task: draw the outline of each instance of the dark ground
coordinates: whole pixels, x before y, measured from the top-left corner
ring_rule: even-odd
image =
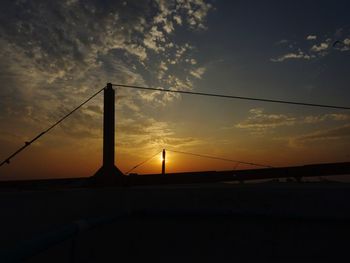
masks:
[[[348,244],[350,235],[350,185],[338,183],[272,183],[237,185],[218,183],[219,184],[115,188],[56,190],[45,191],[1,192],[0,197],[1,216],[0,221],[0,245],[3,250],[19,245],[23,241],[57,229],[74,221],[118,214],[129,215],[113,222],[80,233],[74,240],[75,250],[72,249],[72,239],[62,242],[25,262],[133,262],[137,261],[168,262],[341,262],[350,260]],[[142,214],[130,215],[141,210]]]

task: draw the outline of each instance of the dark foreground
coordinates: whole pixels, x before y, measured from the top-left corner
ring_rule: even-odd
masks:
[[[204,185],[84,189],[56,190],[44,191],[2,192],[0,196],[1,215],[0,220],[0,245],[3,251],[11,251],[12,255],[22,253],[24,245],[33,244],[33,237],[37,240],[49,233],[57,233],[63,226],[76,225],[80,232],[74,237],[61,242],[23,262],[134,262],[138,261],[167,262],[337,262],[349,260],[348,243],[350,235],[350,186],[346,184],[325,182],[326,183],[272,183],[237,185],[219,183]],[[86,227],[92,219],[102,217],[114,219],[90,229]],[[51,235],[45,244],[56,237]]]

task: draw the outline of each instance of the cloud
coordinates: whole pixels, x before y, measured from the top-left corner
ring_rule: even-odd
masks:
[[[206,68],[204,67],[200,67],[196,69],[190,71],[190,74],[194,77],[198,79],[201,79],[206,70]]]
[[[307,54],[306,54],[300,50],[298,52],[294,53],[288,53],[284,55],[280,56],[279,57],[270,59],[273,62],[282,62],[286,60],[299,60],[297,59],[310,60],[311,58],[311,56]]]
[[[149,32],[149,34],[147,34],[143,41],[144,45],[149,49],[153,50],[156,52],[165,51],[165,47],[160,43],[165,43],[166,41],[165,36],[163,32],[159,30],[157,26],[153,26]]]
[[[182,23],[182,19],[181,16],[176,15],[175,14],[173,18],[174,20],[178,25],[182,25],[183,21]]]
[[[350,38],[347,38],[342,41],[337,41],[335,45],[334,46],[335,49],[341,51],[341,52],[350,51]]]
[[[0,118],[7,127],[32,127],[43,128],[60,118],[65,112],[73,108],[108,81],[119,83],[152,86],[175,85],[171,88],[193,89],[193,85],[189,78],[200,66],[184,60],[196,61],[193,55],[193,47],[188,43],[184,43],[176,37],[176,32],[181,26],[183,30],[203,30],[206,17],[212,7],[204,1],[198,0],[176,1],[143,1],[131,0],[127,2],[90,0],[86,1],[71,0],[54,2],[40,1],[5,1],[0,3],[0,81],[5,84],[0,90]],[[87,108],[75,117],[78,125],[62,126],[64,132],[72,136],[94,134],[95,124],[99,122],[98,111],[101,107],[101,97],[91,102],[92,108]],[[149,96],[144,93],[137,98],[134,91],[118,90],[117,95],[124,98],[118,101],[118,107],[123,111],[139,112],[146,99],[162,105],[179,97],[174,95],[154,93]],[[20,133],[26,133],[26,129],[16,129]],[[93,130],[83,129],[84,124]]]
[[[315,35],[308,35],[306,38],[306,40],[316,40],[317,38],[317,36]]]
[[[345,125],[329,129],[321,130],[307,134],[295,137],[290,139],[290,145],[293,146],[301,146],[308,143],[332,140],[337,140],[350,137],[350,123]]]
[[[313,124],[323,122],[328,120],[335,121],[349,121],[350,119],[350,115],[348,114],[336,113],[338,114],[332,114],[316,115],[312,115],[304,117],[302,121],[300,122],[308,124]]]
[[[165,72],[166,72],[168,71],[168,67],[166,62],[162,61],[161,61],[159,65],[159,70],[157,79],[158,78],[159,80],[163,79]]]
[[[295,117],[291,117],[283,114],[268,114],[264,113],[264,110],[260,108],[254,108],[256,109],[251,109],[249,112],[250,116],[245,120],[235,125],[236,128],[244,129],[248,129],[249,130],[253,133],[264,133],[267,129],[272,129],[283,126],[290,126],[296,124],[297,120]]]
[[[213,8],[211,4],[204,2],[206,1],[200,0],[189,1],[183,0],[178,0],[177,3],[176,10],[181,12],[185,12],[187,15],[185,20],[191,28],[198,29],[204,29],[206,28],[204,24],[205,19],[209,11]]]
[[[318,44],[320,45],[313,45],[311,49],[311,51],[316,52],[321,52],[327,50],[329,47],[330,46],[328,42],[324,42],[322,43]]]
[[[339,29],[335,34],[336,39],[329,38],[326,34],[323,38],[319,36],[313,35],[308,35],[301,44],[295,41],[287,46],[288,52],[275,58],[270,59],[271,62],[283,62],[291,59],[300,61],[302,60],[307,61],[316,59],[321,58],[333,53],[335,51],[345,52],[346,51],[350,51],[350,37],[342,37],[343,33],[343,29]],[[292,41],[286,40],[282,40],[276,43],[278,45],[284,45],[289,43]],[[291,49],[295,51],[290,52]]]
[[[282,45],[290,43],[289,42],[289,40],[285,39],[283,39],[275,43],[277,45]]]
[[[131,153],[135,149],[142,149],[142,152],[153,151],[156,149],[162,149],[168,147],[176,148],[181,147],[186,147],[201,144],[202,141],[193,137],[180,137],[176,135],[172,127],[166,122],[154,120],[154,118],[148,117],[142,114],[138,114],[132,118],[123,118],[117,125],[117,129],[118,139],[117,143],[120,151]]]
[[[162,83],[164,83],[169,90],[192,90],[193,84],[193,83],[188,77],[184,80],[173,74],[168,74],[164,75],[162,71],[160,69],[158,77],[162,76]],[[145,92],[140,90],[139,94],[143,99],[149,102],[153,102],[157,105],[161,105],[163,106],[167,105],[167,103],[172,101],[175,99],[180,98],[181,95],[176,93],[166,93],[158,91],[151,92],[147,91]],[[200,72],[196,74],[200,74],[202,72]],[[160,87],[163,88],[165,87]]]
[[[248,118],[236,124],[234,127],[242,129],[246,129],[255,134],[262,134],[270,130],[280,127],[284,126],[305,125],[316,124],[328,121],[337,122],[350,122],[350,114],[342,113],[329,114],[319,115],[312,115],[296,117],[283,114],[269,114],[265,113],[264,109],[260,108],[256,108],[249,110]]]

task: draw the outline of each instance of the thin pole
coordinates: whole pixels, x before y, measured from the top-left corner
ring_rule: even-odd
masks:
[[[165,160],[166,156],[166,152],[165,149],[163,149],[162,154],[162,174],[164,177],[165,173],[165,162],[166,158]]]

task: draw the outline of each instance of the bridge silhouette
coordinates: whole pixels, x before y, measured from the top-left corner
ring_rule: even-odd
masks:
[[[339,223],[350,219],[347,199],[343,196],[350,191],[339,190],[337,184],[330,187],[325,194],[321,191],[312,191],[308,195],[302,187],[273,191],[255,188],[246,192],[247,188],[238,188],[234,192],[229,184],[213,190],[202,189],[180,188],[175,191],[164,191],[160,188],[153,187],[129,192],[125,199],[135,198],[136,202],[130,208],[128,203],[124,204],[119,197],[124,195],[124,188],[119,191],[98,191],[88,188],[77,191],[65,191],[64,195],[58,191],[46,196],[46,191],[40,191],[41,198],[35,198],[31,208],[36,208],[36,202],[46,201],[51,206],[37,207],[36,214],[42,213],[39,219],[56,221],[56,215],[68,214],[77,210],[82,218],[78,220],[72,217],[72,221],[59,227],[55,226],[51,231],[40,233],[8,250],[1,258],[3,262],[19,262],[36,257],[45,251],[50,259],[53,253],[55,258],[63,253],[49,252],[53,247],[66,242],[71,242],[67,252],[71,262],[77,262],[89,249],[79,250],[78,243],[83,243],[88,238],[94,242],[94,247],[111,246],[110,253],[118,256],[132,253],[137,254],[128,244],[144,230],[147,242],[136,243],[142,252],[138,261],[144,260],[144,251],[162,247],[156,252],[164,253],[164,258],[168,259],[170,255],[182,255],[175,247],[185,242],[184,247],[198,248],[203,253],[202,245],[217,236],[217,244],[223,247],[223,253],[232,257],[235,253],[244,252],[239,254],[245,257],[252,247],[274,248],[262,235],[257,235],[254,231],[257,225],[262,229],[260,233],[265,233],[266,225],[272,229],[277,229],[278,243],[285,253],[290,253],[290,247],[294,248],[296,234],[308,239],[310,244],[320,250],[319,245],[329,248],[324,237],[318,238],[317,232],[332,227],[327,239],[332,241],[333,246],[346,243],[347,234]],[[148,89],[143,87],[109,84],[98,91],[58,121],[29,141],[3,161],[0,165],[10,164],[11,159],[42,137],[103,91],[104,95],[103,118],[103,152],[102,165],[93,176],[86,178],[55,179],[20,182],[1,182],[0,187],[13,186],[17,189],[42,185],[50,189],[46,182],[52,183],[53,187],[127,186],[140,185],[207,183],[229,181],[243,182],[251,180],[295,177],[299,182],[302,177],[339,175],[350,174],[350,163],[334,163],[275,168],[268,165],[170,149],[163,149],[124,173],[115,165],[115,93],[114,86]],[[166,152],[170,152],[234,163],[236,169],[229,171],[210,171],[174,173],[166,173]],[[130,173],[160,154],[162,157],[161,174],[138,175]],[[209,96],[236,99],[235,96],[157,89],[166,92],[175,92],[192,95]],[[350,109],[345,107],[294,102],[287,103],[302,106]],[[243,243],[237,231],[243,232],[247,229],[253,233],[249,243]],[[95,213],[88,205],[85,213],[84,206],[88,203],[85,194],[91,190],[94,202],[90,207],[99,208]],[[203,224],[213,232],[210,238],[200,236]],[[157,220],[157,229],[161,226],[161,236],[152,232],[152,220]],[[95,237],[112,234],[114,239],[112,243]],[[258,100],[273,103],[284,103],[280,101],[238,97],[238,99]],[[255,169],[237,170],[239,164],[255,166]],[[285,225],[287,235],[281,235],[281,219]],[[22,218],[18,208],[13,209],[16,218]],[[309,246],[305,246],[299,254],[307,255]],[[316,220],[317,229],[309,226],[310,220]],[[232,244],[237,238],[236,251],[232,253]],[[102,234],[91,232],[87,235],[92,229],[99,229]],[[177,241],[172,243],[163,242],[169,238]],[[321,200],[322,205],[315,205],[315,200]],[[302,226],[295,235],[296,227],[301,224]],[[183,220],[174,224],[170,220]],[[305,229],[313,229],[310,235]],[[327,249],[320,249],[326,255]],[[20,203],[24,201],[20,198],[16,198]],[[299,215],[293,207],[298,207]],[[17,207],[16,204],[5,207]],[[121,249],[115,254],[115,248]],[[271,206],[266,210],[266,203]],[[51,208],[49,215],[44,215]],[[282,209],[286,200],[288,204]],[[211,252],[211,248],[203,250]],[[31,209],[30,214],[36,213]],[[244,203],[237,204],[237,200]],[[231,227],[232,221],[235,226]]]
[[[48,128],[29,141],[3,161],[0,165],[10,164],[10,160],[40,138],[58,125],[103,91],[104,95],[103,110],[103,148],[102,165],[92,177],[94,182],[102,182],[106,183],[117,182],[121,182],[125,184],[126,179],[115,179],[127,175],[135,177],[134,184],[136,179],[141,177],[130,172],[134,170],[152,159],[162,152],[161,176],[166,176],[165,167],[166,151],[206,158],[236,163],[236,167],[233,171],[213,172],[187,172],[172,174],[170,175],[177,175],[177,179],[183,178],[179,181],[187,181],[186,176],[191,175],[192,180],[196,178],[194,181],[201,181],[204,177],[200,175],[206,174],[206,178],[210,181],[223,180],[240,180],[238,181],[275,178],[293,177],[300,181],[302,177],[331,175],[350,174],[350,162],[340,163],[317,164],[302,166],[275,168],[269,165],[243,161],[235,160],[219,157],[168,149],[164,149],[151,157],[136,165],[124,174],[115,163],[115,91],[113,87],[118,87],[175,93],[190,95],[206,96],[229,99],[234,99],[265,102],[270,103],[288,104],[300,106],[327,108],[349,110],[350,107],[334,105],[330,105],[290,101],[248,97],[208,93],[195,92],[170,89],[151,88],[147,87],[108,83],[105,87],[99,90],[82,103],[75,108]],[[259,169],[241,170],[235,170],[239,164],[242,164],[259,167]],[[159,177],[158,174],[146,176],[150,183]],[[162,183],[171,179],[161,179]],[[133,180],[129,179],[129,183]],[[172,180],[177,182],[179,180]]]

